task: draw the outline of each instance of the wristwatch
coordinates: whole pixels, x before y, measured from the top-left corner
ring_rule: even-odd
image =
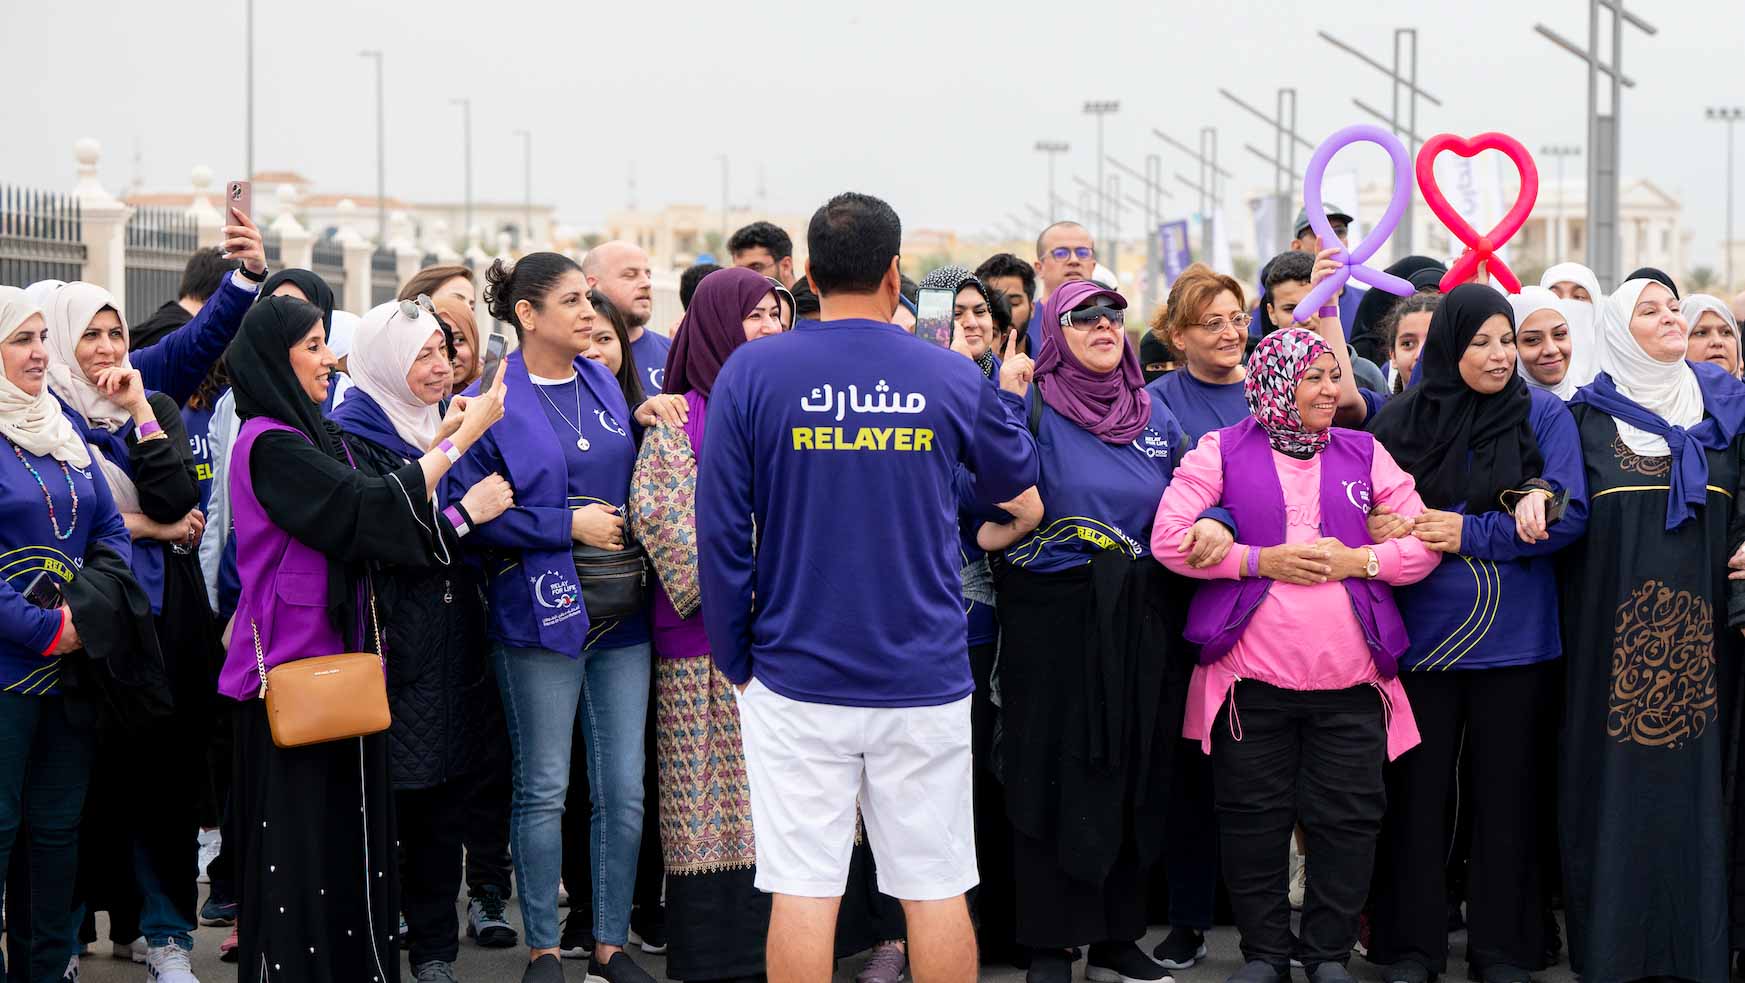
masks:
[[[239,262],[236,272],[243,277],[257,284],[263,283],[271,272],[270,267],[264,268],[260,274],[256,274],[249,270],[245,264]]]
[[[1373,579],[1379,575],[1379,563],[1378,558],[1372,547],[1364,547],[1368,557],[1365,569],[1366,578]]]

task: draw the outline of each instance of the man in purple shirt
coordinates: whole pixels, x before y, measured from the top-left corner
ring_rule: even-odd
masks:
[[[612,240],[594,247],[584,258],[581,265],[589,286],[600,291],[623,313],[628,326],[630,347],[636,366],[641,373],[645,394],[649,396],[662,394],[666,359],[671,346],[670,339],[646,328],[652,314],[652,267],[647,253],[639,246],[623,240]]]

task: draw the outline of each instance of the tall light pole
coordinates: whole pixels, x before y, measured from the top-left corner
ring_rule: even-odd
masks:
[[[532,206],[531,183],[531,131],[524,129],[520,129],[513,132],[522,137],[524,146],[524,234],[530,245],[532,239]]]
[[[1621,97],[1622,87],[1634,87],[1634,81],[1623,74],[1621,63],[1623,26],[1626,22],[1649,35],[1656,35],[1658,29],[1624,9],[1624,0],[1589,0],[1588,43],[1584,49],[1541,24],[1535,24],[1533,30],[1586,62],[1588,79],[1586,264],[1593,270],[1604,288],[1617,285],[1621,270],[1621,243],[1618,212]],[[1612,51],[1609,65],[1602,62],[1599,39],[1600,7],[1610,11]],[[1603,73],[1610,79],[1610,113],[1599,112],[1599,75]]]
[[[1056,197],[1055,166],[1058,155],[1069,151],[1070,146],[1067,142],[1057,141],[1037,140],[1034,146],[1035,151],[1047,154],[1049,179],[1048,188],[1048,214],[1050,223],[1059,221],[1055,206]]]
[[[1119,100],[1088,100],[1084,103],[1083,112],[1096,117],[1097,123],[1097,185],[1099,200],[1097,211],[1099,216],[1097,239],[1105,238],[1108,212],[1104,179],[1104,127],[1106,116],[1119,110]]]
[[[360,57],[373,59],[375,63],[376,105],[376,143],[377,173],[376,194],[378,227],[377,232],[377,245],[386,244],[385,173],[384,87],[383,53],[379,48],[360,51]]]
[[[1726,283],[1726,291],[1731,292],[1734,288],[1732,259],[1733,254],[1734,172],[1734,145],[1733,132],[1734,126],[1745,114],[1745,109],[1734,107],[1710,107],[1705,110],[1705,119],[1724,122],[1727,129],[1727,159],[1726,232],[1723,246]]]
[[[246,0],[245,11],[245,62],[246,66],[245,95],[246,110],[245,137],[245,178],[252,182],[254,173],[254,0]],[[227,205],[224,217],[225,223],[229,222],[230,218]]]
[[[471,102],[470,97],[452,98],[450,104],[459,105],[463,111],[463,118],[465,163],[464,172],[465,178],[464,223],[469,235],[473,224],[472,155]]]
[[[1298,146],[1311,150],[1315,146],[1299,134],[1297,127],[1297,90],[1293,87],[1284,87],[1277,90],[1276,115],[1272,116],[1241,99],[1227,89],[1218,89],[1222,96],[1273,128],[1275,137],[1273,151],[1270,155],[1251,144],[1243,145],[1249,152],[1272,166],[1274,173],[1275,226],[1274,232],[1280,244],[1289,240],[1292,211],[1290,207],[1301,177],[1296,168]]]
[[[1153,127],[1153,135],[1174,148],[1193,158],[1200,167],[1198,182],[1191,180],[1177,172],[1174,176],[1178,182],[1199,194],[1199,212],[1202,218],[1202,258],[1210,264],[1213,238],[1212,215],[1222,201],[1217,178],[1234,178],[1231,173],[1217,163],[1217,135],[1214,127],[1202,127],[1198,150]]]
[[[724,254],[727,248],[728,236],[729,165],[729,160],[726,154],[720,154],[716,156],[720,165],[721,181],[720,248]]]
[[[1570,157],[1579,156],[1582,152],[1580,147],[1569,145],[1546,145],[1539,148],[1540,156],[1554,159],[1557,164],[1557,191],[1555,202],[1554,218],[1546,259],[1548,264],[1557,262],[1566,248],[1566,220],[1563,213],[1564,205],[1564,161]]]

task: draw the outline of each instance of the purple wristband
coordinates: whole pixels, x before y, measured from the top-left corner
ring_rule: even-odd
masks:
[[[1260,550],[1258,547],[1249,547],[1247,558],[1247,571],[1249,577],[1254,578],[1259,576],[1258,569],[1258,558]]]
[[[456,506],[450,506],[443,510],[443,514],[452,524],[458,536],[465,536],[470,530],[470,526]]]
[[[136,432],[139,439],[144,439],[151,436],[163,433],[163,429],[157,421],[152,420],[138,426]]]
[[[1335,304],[1330,304],[1320,307],[1317,314],[1321,317],[1337,317],[1340,313],[1339,307]]]
[[[436,449],[445,455],[451,463],[457,462],[462,455],[460,451],[454,445],[451,440],[445,439],[437,445]]]

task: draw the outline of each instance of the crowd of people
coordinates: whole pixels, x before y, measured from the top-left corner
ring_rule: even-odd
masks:
[[[76,981],[104,911],[111,951],[160,983],[191,983],[195,925],[231,926],[219,952],[251,983],[398,981],[402,948],[418,983],[452,983],[461,943],[527,950],[526,983],[559,983],[571,958],[603,983],[649,983],[637,948],[685,983],[823,981],[856,952],[861,983],[971,981],[982,964],[1014,964],[1042,982],[1157,983],[1207,958],[1206,934],[1226,910],[1241,936],[1237,983],[1343,983],[1358,952],[1390,983],[1425,983],[1448,971],[1450,930],[1463,926],[1472,979],[1516,983],[1564,959],[1585,981],[1726,980],[1745,941],[1744,746],[1745,396],[1735,300],[1681,295],[1666,273],[1643,268],[1607,292],[1587,268],[1564,262],[1512,296],[1484,275],[1442,292],[1443,263],[1413,255],[1390,267],[1415,293],[1346,288],[1310,313],[1298,308],[1344,256],[1299,214],[1292,247],[1264,264],[1254,290],[1201,264],[1180,273],[1148,326],[1136,325],[1087,228],[1061,221],[1041,230],[1034,255],[903,274],[899,216],[879,198],[845,192],[812,215],[802,270],[787,231],[759,221],[729,239],[730,267],[699,263],[681,277],[682,321],[654,330],[650,257],[632,242],[417,272],[391,302],[351,315],[311,270],[268,270],[259,230],[233,210],[221,245],[191,257],[177,298],[134,327],[102,286],[54,281],[0,288],[0,558],[0,860],[10,981]],[[917,332],[926,293],[948,295],[948,344]]]

